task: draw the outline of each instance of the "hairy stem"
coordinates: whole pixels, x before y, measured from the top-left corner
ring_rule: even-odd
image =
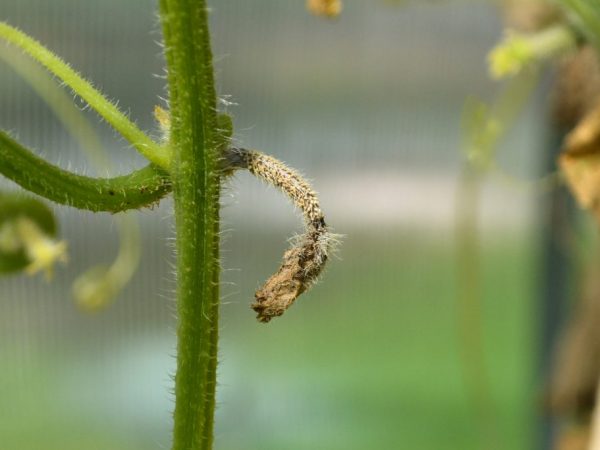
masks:
[[[0,173],[26,189],[50,200],[85,210],[117,212],[149,206],[157,202],[171,191],[171,181],[165,172],[151,165],[127,175],[110,178],[93,178],[74,174],[49,163],[33,154],[0,130]]]
[[[178,259],[177,264],[178,289],[177,294],[178,328],[177,370],[175,378],[175,400],[173,450],[206,450],[212,448],[215,398],[218,328],[219,284],[219,203],[220,177],[218,168],[219,150],[225,138],[218,131],[213,73],[206,5],[205,0],[160,0],[160,10],[166,51],[171,111],[170,146],[173,150],[171,173],[173,174]]]
[[[144,133],[119,110],[117,106],[107,99],[86,80],[61,59],[37,41],[19,30],[5,23],[0,21],[0,38],[20,49],[45,67],[50,72],[61,80],[83,99],[140,152],[144,156],[151,162],[164,169],[168,169],[170,157],[169,150],[155,142]]]

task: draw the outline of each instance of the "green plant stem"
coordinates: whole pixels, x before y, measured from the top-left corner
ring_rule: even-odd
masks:
[[[591,42],[596,48],[600,48],[600,10],[598,6],[597,0],[558,0],[558,4],[562,5],[565,10],[568,14],[568,16]]]
[[[144,156],[154,164],[164,169],[168,169],[170,164],[170,153],[169,149],[156,143],[144,133],[119,110],[117,106],[107,99],[86,80],[61,59],[37,41],[19,30],[5,23],[0,21],[0,38],[17,47],[42,65],[61,80],[94,109]]]
[[[31,59],[22,54],[17,48],[6,46],[0,46],[0,59],[18,74],[20,78],[27,82],[30,88],[40,97],[61,123],[65,129],[74,139],[79,147],[95,165],[97,169],[109,171],[111,169],[109,159],[100,141],[99,135],[84,114],[80,111],[67,91],[59,86],[48,71]]]
[[[457,320],[459,336],[459,346],[464,384],[474,415],[475,430],[478,434],[479,442],[478,448],[492,450],[497,448],[498,436],[490,378],[486,361],[484,322],[484,295],[482,281],[481,237],[479,227],[479,221],[482,185],[485,172],[466,163],[463,169],[457,190],[455,236],[457,251]]]
[[[215,401],[219,299],[219,211],[220,177],[218,168],[219,150],[225,139],[224,135],[218,132],[215,93],[206,4],[205,0],[160,0],[160,10],[166,51],[172,124],[170,146],[173,150],[171,172],[173,176],[177,240],[177,298],[178,328],[177,370],[175,378],[175,401],[173,450],[207,450],[212,448]]]
[[[110,178],[94,178],[74,174],[49,163],[33,154],[0,130],[0,173],[26,189],[52,201],[85,210],[117,212],[149,206],[157,202],[171,191],[171,181],[165,172],[151,165],[127,175]]]

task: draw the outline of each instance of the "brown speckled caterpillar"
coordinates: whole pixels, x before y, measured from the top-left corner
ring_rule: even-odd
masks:
[[[226,153],[224,162],[227,170],[246,169],[254,175],[284,192],[301,211],[305,220],[306,232],[295,239],[294,245],[285,252],[281,266],[255,294],[256,301],[251,306],[257,312],[258,321],[268,322],[274,317],[280,316],[290,307],[297,297],[307,290],[316,281],[328,258],[335,240],[334,236],[329,232],[320,207],[318,197],[309,184],[302,176],[277,159],[257,151],[231,147]]]

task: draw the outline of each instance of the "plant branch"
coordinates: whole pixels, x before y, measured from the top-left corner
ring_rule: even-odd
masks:
[[[31,192],[58,203],[96,212],[101,211],[118,212],[152,205],[171,191],[171,181],[165,172],[151,165],[127,175],[110,178],[95,178],[77,175],[53,165],[38,157],[11,138],[0,130],[0,173]]]
[[[155,142],[138,128],[132,121],[101,93],[60,58],[37,41],[16,28],[0,21],[0,38],[17,47],[38,62],[72,89],[74,93],[81,97],[144,156],[154,164],[164,169],[169,169],[170,154],[169,149]]]
[[[178,289],[177,294],[178,327],[177,372],[175,378],[175,400],[173,450],[207,450],[212,448],[215,399],[218,330],[219,286],[219,200],[220,190],[219,151],[226,140],[224,133],[218,131],[215,93],[206,4],[205,0],[160,0],[160,10],[166,51],[171,111],[170,146],[173,150],[171,172],[173,176],[178,259],[177,264]]]

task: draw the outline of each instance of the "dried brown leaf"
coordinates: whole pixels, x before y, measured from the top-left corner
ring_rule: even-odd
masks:
[[[559,157],[559,165],[572,192],[580,206],[594,212],[598,221],[600,222],[600,102],[596,102],[594,108],[590,110],[569,135],[565,139],[564,153]]]
[[[565,430],[561,432],[557,439],[555,447],[556,450],[588,450],[589,437],[590,433],[588,427],[574,426],[573,427],[569,427]]]
[[[574,127],[589,111],[595,107],[600,97],[600,62],[596,51],[591,45],[585,45],[576,52],[564,58],[560,63],[556,86],[553,95],[553,115],[556,123],[565,127]]]
[[[574,196],[581,207],[594,211],[598,216],[600,213],[600,154],[596,153],[585,154],[581,155],[565,153],[559,159],[559,165]]]

